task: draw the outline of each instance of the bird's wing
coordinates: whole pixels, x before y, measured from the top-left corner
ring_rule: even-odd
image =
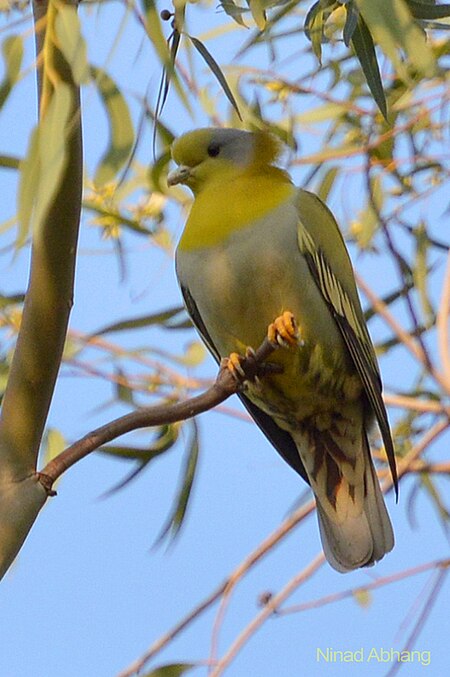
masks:
[[[372,342],[367,331],[358,299],[353,290],[349,293],[348,284],[345,289],[338,273],[339,268],[334,270],[321,245],[315,239],[302,221],[301,209],[298,227],[298,240],[301,253],[305,258],[312,276],[321,294],[328,306],[337,324],[363,384],[367,398],[376,418],[384,444],[396,492],[398,494],[398,483],[394,449],[387,415],[382,396],[382,386]],[[338,251],[343,245],[342,236],[336,223],[330,212],[320,203],[324,209],[320,216],[328,217],[325,231],[329,241]],[[308,193],[307,199],[317,198]]]
[[[239,398],[248,412],[255,421],[258,426],[285,461],[309,484],[308,476],[299,455],[295,442],[289,433],[278,426],[272,418],[251,401],[242,393],[238,393]],[[181,290],[186,307],[194,325],[217,362],[220,363],[221,357],[214,344],[202,319],[197,306],[192,296],[189,291],[185,286],[181,285]]]

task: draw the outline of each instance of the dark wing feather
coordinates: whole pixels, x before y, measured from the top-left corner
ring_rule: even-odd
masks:
[[[240,399],[246,409],[258,426],[285,461],[309,484],[308,477],[293,439],[289,433],[278,426],[273,419],[252,402],[243,393],[237,393]],[[186,307],[191,318],[200,335],[217,362],[220,363],[221,357],[216,349],[198,310],[197,306],[192,296],[186,287],[181,286],[181,290]]]
[[[320,247],[315,244],[311,236],[300,222],[299,227],[299,245],[314,280],[338,326],[363,384],[367,398],[375,416],[380,430],[395,488],[398,496],[398,481],[394,448],[385,406],[382,397],[382,386],[375,355],[371,341],[364,322],[360,317],[351,298],[345,290],[331,268]]]

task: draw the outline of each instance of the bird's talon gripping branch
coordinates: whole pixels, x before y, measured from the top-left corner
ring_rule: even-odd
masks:
[[[246,358],[238,353],[234,352],[227,357],[221,360],[221,367],[228,369],[236,381],[242,381],[246,379],[246,374],[242,365]]]
[[[293,314],[289,311],[285,311],[282,315],[276,318],[274,322],[269,325],[267,335],[271,344],[275,346],[279,346],[287,348],[296,347],[299,345],[299,333],[297,324]]]

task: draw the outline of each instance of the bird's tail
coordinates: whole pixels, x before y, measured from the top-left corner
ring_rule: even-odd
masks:
[[[394,536],[389,516],[387,512],[370,452],[366,432],[362,430],[362,449],[353,456],[352,462],[328,432],[322,432],[314,435],[306,446],[304,433],[296,440],[300,455],[316,498],[318,518],[323,548],[328,561],[333,568],[340,572],[346,572],[360,567],[372,565],[394,547]]]

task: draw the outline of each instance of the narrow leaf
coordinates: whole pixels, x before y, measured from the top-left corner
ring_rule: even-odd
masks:
[[[407,0],[407,3],[412,15],[416,18],[425,20],[430,19],[430,20],[435,19],[450,17],[450,4],[435,5],[433,4],[419,2],[415,0]]]
[[[434,74],[435,66],[434,57],[431,47],[427,44],[425,34],[417,23],[403,0],[355,0],[373,37],[393,63],[400,78],[408,80],[408,75],[401,57],[399,48],[405,53],[409,62],[420,75],[430,77]]]
[[[320,63],[321,61],[321,47],[323,35],[324,19],[324,12],[320,1],[313,4],[306,16],[304,24],[305,35],[311,42],[313,51]]]
[[[134,141],[134,130],[128,106],[118,87],[109,75],[105,71],[91,66],[91,72],[105,107],[108,118],[110,139],[108,148],[102,158],[96,172],[94,182],[100,186],[114,179],[118,171],[124,166],[133,147]]]
[[[152,314],[129,319],[110,324],[91,334],[91,336],[99,336],[108,333],[138,329],[154,325],[171,326],[170,320],[174,320],[175,324],[177,322],[176,318],[185,312],[183,306],[178,306],[167,310]]]
[[[184,520],[190,497],[197,467],[199,449],[197,425],[195,419],[191,419],[192,429],[192,435],[182,472],[183,479],[171,513],[156,542],[158,544],[170,532],[172,539],[177,536]]]
[[[171,53],[163,32],[160,16],[155,0],[141,0],[146,16],[146,21],[145,25],[147,33],[154,48],[167,74],[168,82],[173,83],[180,98],[187,110],[191,110],[185,92],[180,82],[175,70],[174,64]],[[178,31],[181,31],[182,26],[178,25]],[[176,6],[181,3],[175,3]]]
[[[236,100],[229,86],[223,73],[218,64],[202,42],[193,36],[188,36],[194,46],[205,61],[215,76],[222,88],[222,89],[228,100],[236,112],[240,120],[242,119]]]
[[[19,76],[23,58],[23,41],[20,36],[14,35],[6,38],[2,44],[2,50],[5,67],[5,74],[2,82],[0,85],[0,109],[2,108]]]
[[[20,178],[18,196],[18,214],[19,226],[16,247],[22,246],[28,235],[32,218],[34,224],[34,228],[39,229],[45,217],[47,211],[59,187],[66,161],[67,129],[72,108],[72,93],[70,87],[63,82],[58,82],[54,89],[50,102],[43,117],[40,122],[32,132],[26,157],[20,163]]]
[[[265,29],[267,21],[266,16],[264,3],[260,0],[248,0],[249,7],[253,18],[259,30],[262,31]]]
[[[187,663],[179,663],[175,664],[168,664],[160,666],[156,668],[150,672],[142,675],[142,677],[180,677],[186,672],[192,669],[197,664]]]
[[[349,47],[351,39],[356,28],[358,21],[359,12],[353,2],[349,2],[345,5],[346,13],[346,19],[343,31],[343,39],[346,46]]]
[[[12,169],[16,170],[19,169],[20,165],[20,159],[16,157],[12,156],[4,155],[0,155],[0,166],[6,169]]]
[[[434,312],[430,300],[427,287],[429,274],[428,257],[429,242],[425,225],[422,221],[414,231],[416,242],[416,252],[415,263],[413,269],[413,276],[416,288],[418,291],[420,301],[425,318],[425,323],[430,324],[434,319]]]
[[[353,32],[351,41],[355,52],[367,81],[370,90],[384,118],[387,119],[387,109],[386,100],[372,37],[361,15],[358,19],[357,24]]]
[[[9,294],[7,295],[0,293],[0,309],[3,309],[11,305],[19,304],[23,302],[25,298],[25,294]]]
[[[86,44],[81,34],[81,30],[80,21],[75,6],[61,4],[58,9],[58,13],[55,22],[56,34],[58,38],[58,44],[60,49],[71,68],[73,79],[76,84],[80,84],[88,82],[90,78],[90,72],[87,57],[87,51]]]
[[[331,167],[326,173],[316,191],[317,195],[325,202],[326,201],[331,190],[338,175],[339,171],[339,167]]]

